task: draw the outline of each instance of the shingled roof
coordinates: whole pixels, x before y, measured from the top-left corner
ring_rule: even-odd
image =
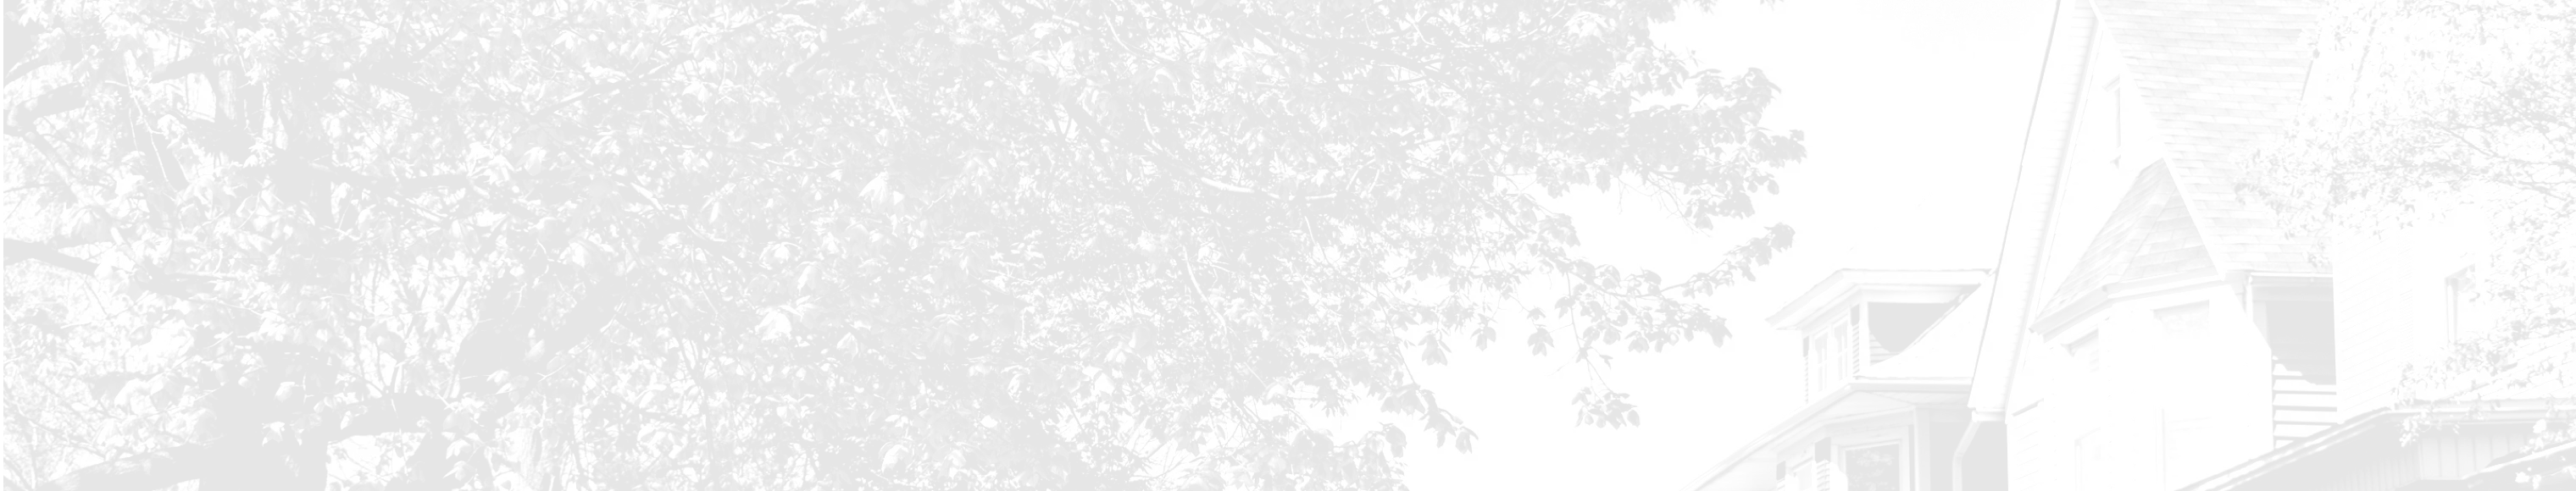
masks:
[[[2159,163],[2142,170],[2128,191],[2048,304],[2043,312],[2054,311],[2078,300],[2087,293],[2116,282],[2173,274],[2217,271],[2213,257],[2170,166]]]
[[[2241,165],[2265,139],[2275,136],[2290,121],[2302,99],[2314,50],[2304,41],[2304,32],[2314,25],[2324,4],[2313,0],[2103,0],[2102,22],[2127,68],[2127,76],[2163,136],[2166,163],[2219,269],[2288,272],[2323,272],[2316,240],[2289,236],[2270,211],[2252,201],[2238,189],[2247,180]]]

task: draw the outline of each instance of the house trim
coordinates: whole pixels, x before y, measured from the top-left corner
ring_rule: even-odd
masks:
[[[1851,301],[1865,295],[1874,296],[1919,297],[1922,301],[1953,301],[1987,282],[1988,271],[1980,269],[1936,270],[1878,270],[1844,269],[1835,272],[1766,319],[1776,329],[1795,329],[1808,325],[1821,316],[1837,312]]]
[[[1931,379],[1875,380],[1866,379],[1854,380],[1820,397],[1815,401],[1740,448],[1694,482],[1689,489],[1700,490],[1715,485],[1722,478],[1739,470],[1743,463],[1762,452],[1773,450],[1783,439],[1810,432],[1829,423],[1821,419],[1824,414],[1849,400],[1866,394],[1920,407],[1921,403],[1893,397],[1888,394],[1957,394],[1963,396],[1968,392],[1968,379],[1963,377]]]
[[[2353,418],[2291,444],[2282,446],[2181,488],[2176,491],[2216,491],[2233,490],[2302,462],[2310,457],[2336,448],[2372,431],[2402,425],[2411,418],[2428,417],[2447,423],[2473,423],[2526,422],[2576,408],[2576,401],[2536,399],[2449,402],[2427,402],[2376,410]]]
[[[2065,306],[2045,314],[2031,324],[2031,329],[2045,339],[2052,339],[2080,320],[2101,312],[2113,304],[2129,300],[2234,283],[2242,274],[2214,274],[2207,272],[2183,272],[2111,283],[2092,291]]]

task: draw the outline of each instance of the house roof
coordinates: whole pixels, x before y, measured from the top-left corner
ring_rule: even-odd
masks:
[[[2304,35],[2325,5],[2315,0],[2099,0],[2100,20],[2125,70],[2126,82],[2135,90],[2161,138],[2165,166],[2217,269],[2286,272],[2325,272],[2317,240],[2290,235],[2273,214],[2241,189],[2249,180],[2241,164],[2289,123],[2302,99],[2313,52]]]
[[[2264,485],[2263,481],[2298,475],[2284,472],[2297,467],[2340,469],[2348,467],[2350,462],[2315,458],[2337,448],[2358,443],[2394,443],[2410,421],[2525,423],[2549,418],[2576,406],[2576,399],[2516,399],[2478,401],[2470,403],[2419,402],[2381,409],[2358,415],[2303,439],[2279,447],[2178,489],[2182,491],[2222,491],[2242,489],[2278,489],[2277,484]],[[2480,472],[2491,471],[2506,467],[2500,463]]]
[[[2118,282],[2171,274],[2217,272],[2216,264],[2168,165],[2160,163],[2143,169],[2067,277],[2050,297],[2043,314],[2065,307],[2092,292]]]
[[[1902,293],[1934,293],[1954,296],[1957,289],[1970,288],[1964,297],[1951,297],[1955,305],[1900,354],[1864,367],[1850,380],[1779,423],[1713,467],[1686,489],[1701,490],[1767,489],[1772,454],[1837,419],[1876,414],[1919,406],[1964,404],[1979,350],[1990,289],[1981,287],[1987,278],[1986,270],[1869,270],[1845,269],[1831,275],[1770,318],[1780,329],[1790,329],[1840,306],[1866,290],[1893,288]]]
[[[1929,328],[1907,349],[1886,360],[1864,367],[1855,377],[1861,381],[1966,381],[1973,375],[1984,331],[1985,311],[1991,304],[1987,299],[1992,289],[1978,288],[1956,304]]]
[[[1945,301],[1954,299],[1957,290],[1985,283],[1989,275],[1986,269],[1917,270],[1881,269],[1854,269],[1848,268],[1835,271],[1795,299],[1787,303],[1765,320],[1776,329],[1800,329],[1816,317],[1834,312],[1864,290],[1921,294],[1928,294]]]
[[[1965,401],[1967,387],[1965,378],[1941,380],[1887,381],[1854,381],[1823,396],[1762,434],[1692,481],[1685,489],[1696,491],[1746,491],[1772,489],[1770,465],[1776,462],[1776,453],[1786,445],[1794,444],[1829,423],[1840,419],[1877,414],[1920,406],[1940,404],[1955,405]]]

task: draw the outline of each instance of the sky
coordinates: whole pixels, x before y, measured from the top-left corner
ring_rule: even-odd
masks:
[[[1785,89],[1764,120],[1768,127],[1804,130],[1811,158],[1784,173],[1782,194],[1764,202],[1754,225],[1785,223],[1797,229],[1797,244],[1754,283],[1725,292],[1708,303],[1729,319],[1736,336],[1721,348],[1701,342],[1649,355],[1621,356],[1603,377],[1641,407],[1644,426],[1610,430],[1576,426],[1571,398],[1590,375],[1563,356],[1532,357],[1507,330],[1493,349],[1454,351],[1449,365],[1416,367],[1416,373],[1446,406],[1480,434],[1472,454],[1416,443],[1407,456],[1408,485],[1419,491],[1515,489],[1685,489],[1717,462],[1801,406],[1795,338],[1778,334],[1760,320],[1792,297],[1839,268],[1990,268],[1995,258],[2051,12],[2046,1],[1928,2],[1892,0],[1786,0],[1772,5],[1733,0],[1706,14],[1687,8],[1681,19],[1657,29],[1658,41],[1721,69],[1759,68]],[[1625,268],[1648,268],[1675,279],[1707,267],[1742,237],[1694,233],[1653,206],[1596,194],[1551,203],[1576,218],[1587,256]]]

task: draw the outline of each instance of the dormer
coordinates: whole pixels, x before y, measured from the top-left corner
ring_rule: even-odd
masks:
[[[1804,391],[1809,401],[1848,383],[1856,377],[1872,375],[1871,367],[1890,360],[1916,346],[1926,332],[1986,280],[1985,270],[1870,270],[1848,269],[1836,272],[1768,318],[1775,329],[1799,331],[1804,371]]]

